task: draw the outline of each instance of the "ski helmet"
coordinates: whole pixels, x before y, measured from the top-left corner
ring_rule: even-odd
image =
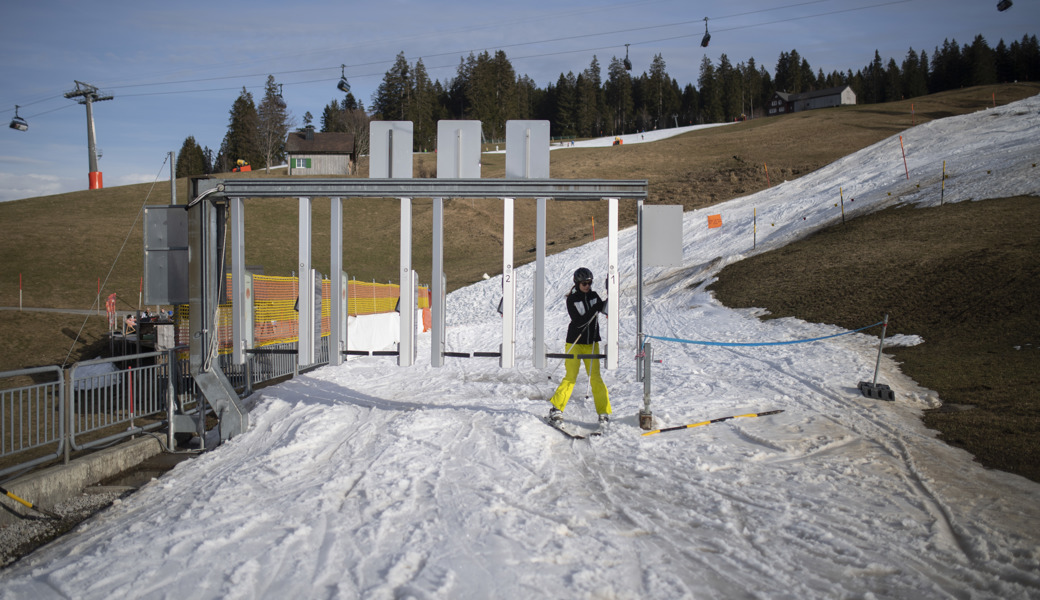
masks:
[[[577,269],[574,273],[573,278],[575,285],[577,285],[583,282],[587,282],[591,283],[593,280],[593,274],[589,268],[582,267]]]

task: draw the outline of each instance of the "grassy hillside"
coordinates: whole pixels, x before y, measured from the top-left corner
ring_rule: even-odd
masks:
[[[813,322],[833,323],[852,329],[877,320],[883,312],[890,314],[889,334],[919,334],[925,343],[913,347],[885,350],[901,363],[902,371],[925,387],[937,391],[945,407],[926,413],[925,424],[941,431],[941,438],[974,454],[983,464],[1040,480],[1040,302],[1040,197],[1018,197],[923,208],[909,207],[878,212],[837,225],[779,249],[727,266],[711,288],[722,303],[731,307],[766,307],[770,318],[793,316]]]
[[[922,122],[1015,101],[1040,92],[1040,83],[963,89],[894,103],[836,108],[762,119],[692,133],[656,143],[552,152],[551,175],[560,178],[649,179],[651,203],[683,204],[689,211],[766,188],[766,167],[772,183],[793,179]],[[143,206],[169,203],[167,182],[159,182],[0,203],[0,220],[6,233],[0,240],[0,306],[18,306],[18,273],[22,273],[25,307],[95,308],[99,277],[103,284],[101,299],[116,291],[120,309],[136,309],[142,264],[141,213]],[[103,344],[104,317],[66,317],[0,310],[0,328],[8,347],[0,356],[0,371],[91,358]],[[500,271],[501,211],[498,200],[447,200],[445,217],[447,242],[445,268],[451,290]],[[398,257],[398,202],[354,199],[346,202],[344,265],[350,275],[364,280],[395,281]],[[297,207],[293,200],[248,200],[246,211],[246,264],[262,264],[267,274],[289,275],[296,263]],[[607,220],[605,203],[550,203],[547,233],[550,253],[591,241],[593,217],[603,233]],[[817,321],[841,323],[847,315],[814,310],[812,289],[783,296],[758,289],[755,305]],[[413,262],[423,282],[430,278],[432,203],[426,199],[414,201]],[[516,205],[515,261],[521,265],[534,259],[534,202],[521,200]],[[911,365],[915,353],[927,356],[941,373],[953,358],[932,352],[940,345],[928,344],[898,353],[911,376],[947,397],[947,391]],[[327,273],[329,239],[327,202],[315,201],[313,266]],[[993,444],[993,434],[950,434],[946,438],[969,447]],[[504,176],[504,155],[484,155],[483,176]],[[979,354],[977,345],[942,346],[968,362]],[[435,155],[416,156],[416,174],[434,173]],[[995,390],[1020,390],[1016,384],[996,378],[982,385]],[[634,223],[634,205],[622,203],[622,225]],[[908,323],[916,306],[901,308],[896,322]],[[997,210],[989,203],[971,203],[970,211]],[[185,203],[186,181],[178,180],[179,203]],[[1023,312],[1024,305],[1004,307],[1008,316]],[[1035,270],[1037,252],[1021,255]],[[920,260],[899,266],[913,275]],[[722,281],[746,281],[745,276],[731,278],[727,268]],[[829,286],[826,272],[817,278],[821,289]],[[985,251],[976,248],[964,251],[969,258]],[[225,175],[262,177],[262,172]],[[989,461],[1015,471],[1009,462]],[[947,426],[930,415],[928,423]],[[1021,429],[1004,424],[1009,432]]]

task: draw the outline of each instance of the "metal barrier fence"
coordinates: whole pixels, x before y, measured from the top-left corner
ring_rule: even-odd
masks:
[[[69,415],[69,448],[76,451],[105,445],[123,438],[159,428],[163,425],[162,418],[157,422],[140,421],[164,415],[167,409],[168,385],[171,370],[168,351],[145,353],[76,363],[69,371],[70,405],[66,408]],[[106,431],[127,424],[127,429],[99,438],[88,434]],[[119,369],[117,363],[125,363],[127,368]],[[100,372],[91,367],[101,367]]]
[[[0,476],[13,471],[30,468],[34,466],[60,457],[64,449],[65,437],[64,425],[65,421],[65,380],[64,373],[60,367],[51,366],[0,373],[0,379],[31,377],[34,383],[18,387],[0,390],[0,459],[16,454],[32,454],[14,467],[0,468]],[[31,452],[40,449],[44,452]]]
[[[33,382],[0,390],[0,477],[29,470],[35,466],[63,458],[67,463],[71,452],[104,446],[144,433],[167,427],[174,414],[198,414],[200,396],[190,373],[185,347],[165,351],[144,353],[80,362],[65,371],[55,366],[0,373],[0,384],[19,379],[31,378]],[[290,342],[248,351],[246,365],[232,365],[230,355],[219,355],[218,364],[234,387],[247,396],[257,384],[298,373],[297,342]],[[322,338],[315,366],[329,363],[328,336]]]

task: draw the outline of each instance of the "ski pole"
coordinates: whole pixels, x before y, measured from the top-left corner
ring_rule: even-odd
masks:
[[[49,517],[60,520],[60,516],[52,512],[35,505],[30,502],[19,497],[13,493],[2,487],[0,487],[0,492],[14,500],[22,504],[30,509],[35,510]]]
[[[777,414],[783,412],[783,408],[766,412],[729,416],[701,422],[654,430],[643,433],[642,436],[646,436],[663,432],[675,431],[702,426],[738,418],[758,417]]]

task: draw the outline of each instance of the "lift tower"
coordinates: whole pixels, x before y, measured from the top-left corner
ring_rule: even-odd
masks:
[[[110,95],[100,95],[97,87],[75,80],[76,89],[65,93],[65,97],[71,99],[78,98],[77,102],[86,106],[88,140],[89,182],[89,189],[98,189],[103,187],[102,174],[98,169],[97,161],[98,157],[96,147],[92,106],[92,102],[106,101],[114,98]]]

